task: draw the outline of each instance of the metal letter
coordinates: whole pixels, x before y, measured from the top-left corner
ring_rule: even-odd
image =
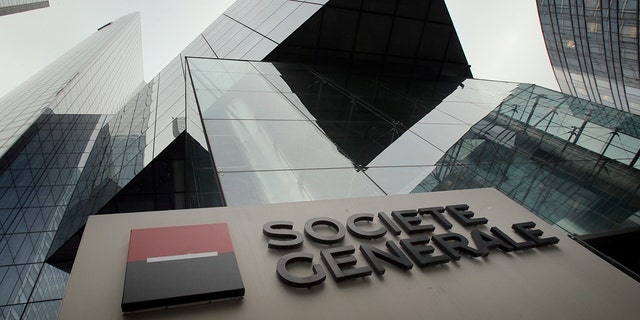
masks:
[[[278,278],[289,286],[310,288],[321,283],[326,280],[326,275],[321,265],[319,264],[312,265],[313,275],[304,277],[295,276],[288,272],[287,265],[297,262],[303,262],[312,263],[313,255],[314,254],[302,252],[293,252],[295,253],[290,253],[283,256],[278,260],[276,272],[277,272]]]
[[[556,244],[560,241],[557,237],[539,238],[544,233],[538,229],[531,229],[536,226],[534,222],[528,221],[530,222],[526,222],[514,224],[513,223],[512,227],[519,235],[536,243],[537,246],[544,246]]]
[[[514,251],[529,249],[536,247],[536,243],[532,241],[529,241],[517,242],[504,233],[503,231],[496,227],[492,227],[490,230],[492,234],[493,234],[501,240],[503,241],[512,247]]]
[[[452,228],[454,226],[444,217],[443,212],[444,214],[445,210],[443,207],[431,207],[427,208],[419,208],[418,211],[421,215],[425,215],[426,214],[430,215],[444,228],[448,230]]]
[[[429,238],[425,235],[420,235],[405,239],[400,240],[400,245],[414,261],[420,267],[424,267],[433,265],[442,264],[450,262],[450,258],[445,255],[433,256],[429,255],[434,252],[434,248],[426,243],[429,243]]]
[[[400,228],[391,220],[389,216],[388,216],[383,212],[378,212],[378,217],[383,223],[387,228],[391,234],[398,236],[401,232]]]
[[[407,233],[412,234],[426,232],[431,232],[435,230],[434,226],[430,224],[426,225],[422,225],[420,224],[422,220],[418,215],[418,210],[400,210],[398,211],[392,211],[391,215],[403,228]]]
[[[331,244],[339,242],[344,238],[346,232],[344,227],[341,223],[334,219],[326,217],[316,217],[308,220],[305,224],[304,230],[305,234],[309,237],[314,241],[318,243],[325,244]],[[336,234],[332,235],[324,236],[317,233],[313,228],[318,225],[325,225],[330,227],[336,231]]]
[[[301,246],[303,242],[302,234],[296,231],[292,230],[293,226],[293,223],[289,221],[274,221],[263,224],[263,234],[268,237],[282,240],[269,239],[268,244],[268,248],[275,249],[293,249]]]
[[[453,218],[464,226],[473,226],[482,224],[486,224],[488,221],[485,217],[477,218],[472,218],[475,214],[471,211],[467,211],[469,208],[469,206],[465,204],[446,206],[446,211],[453,216]]]
[[[465,237],[459,234],[455,233],[449,233],[445,234],[435,235],[431,238],[437,246],[454,260],[457,261],[462,257],[458,252],[464,253],[469,255],[473,257],[478,257],[483,255],[483,252],[474,248],[468,246],[469,242]]]
[[[382,227],[376,230],[370,231],[365,231],[360,229],[356,224],[357,222],[362,221],[373,221],[375,215],[366,213],[358,213],[350,216],[347,221],[347,229],[353,236],[365,239],[376,239],[381,237],[385,235],[387,231]]]
[[[371,266],[376,274],[381,275],[385,273],[385,269],[381,262],[381,260],[391,264],[403,270],[410,270],[413,265],[407,257],[393,241],[387,241],[385,245],[389,249],[390,253],[366,244],[361,244],[359,249]]]
[[[351,266],[355,265],[357,261],[355,257],[351,255],[355,252],[355,248],[350,245],[349,246],[345,246],[321,250],[321,255],[322,259],[329,268],[329,270],[335,281],[341,281],[349,279],[370,276],[372,272],[371,268],[367,266],[357,268],[343,269],[342,266]]]
[[[473,229],[471,232],[472,239],[478,248],[478,250],[482,251],[482,256],[488,256],[490,249],[498,248],[504,252],[508,252],[513,251],[513,247],[510,246],[503,241],[499,239],[493,237],[477,229]]]

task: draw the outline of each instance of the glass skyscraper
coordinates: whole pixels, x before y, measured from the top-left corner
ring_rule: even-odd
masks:
[[[589,1],[538,0],[538,9],[543,33],[552,66],[562,92],[631,113],[640,114],[640,87],[638,39],[639,15],[638,0],[612,1],[588,0]]]
[[[90,154],[95,145],[98,134],[109,118],[109,114],[117,111],[143,85],[140,18],[137,13],[120,18],[97,32],[24,83],[0,99],[2,133],[0,137],[0,233],[0,315],[4,319],[45,317],[49,315],[55,316],[60,303],[68,274],[44,262],[58,228]]]
[[[640,224],[640,173],[636,153],[640,147],[639,116],[533,85],[473,79],[444,1],[238,1],[233,5],[148,83],[141,81],[138,15],[126,16],[101,29],[86,42],[22,86],[21,93],[10,93],[0,104],[11,117],[6,120],[0,171],[2,239],[0,245],[0,314],[6,319],[54,318],[89,214],[95,214],[243,205],[387,195],[492,186],[557,227],[579,235],[629,228]]]

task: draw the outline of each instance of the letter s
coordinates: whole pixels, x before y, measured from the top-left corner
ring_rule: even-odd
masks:
[[[263,224],[263,234],[270,238],[276,238],[274,239],[269,239],[268,243],[268,247],[272,249],[293,249],[301,246],[303,242],[303,238],[302,234],[296,231],[292,230],[293,226],[293,223],[289,221],[274,221]]]

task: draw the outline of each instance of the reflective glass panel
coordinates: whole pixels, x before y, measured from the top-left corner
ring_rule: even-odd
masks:
[[[239,121],[219,120],[205,120],[205,127],[213,152],[216,165],[219,171],[237,171],[314,168],[352,167],[351,162],[341,154],[338,150],[311,121],[263,121],[243,120]]]
[[[433,166],[400,166],[396,167],[371,167],[365,173],[373,180],[388,194],[405,194],[410,193],[437,167]]]
[[[261,91],[272,92],[276,90],[265,78],[258,74],[238,73],[228,73],[204,71],[193,71],[192,74],[195,90],[202,89],[226,91]],[[251,64],[245,63],[249,66]]]
[[[197,90],[198,102],[204,119],[258,119],[263,120],[267,119],[276,120],[280,119],[295,120],[307,120],[281,93],[273,92],[250,92]]]
[[[271,171],[255,172],[228,172],[219,175],[228,206],[303,201],[374,196],[383,195],[382,191],[361,172],[360,173],[350,168],[347,169],[307,170]]]
[[[444,155],[444,151],[440,150],[430,143],[412,132],[406,132],[391,144],[368,164],[367,167],[388,166],[416,166],[433,165],[437,163],[440,158]]]
[[[187,58],[189,67],[192,72],[197,71],[208,71],[212,72],[233,73],[252,73],[257,74],[258,72],[252,65],[243,61],[209,59],[191,58]]]

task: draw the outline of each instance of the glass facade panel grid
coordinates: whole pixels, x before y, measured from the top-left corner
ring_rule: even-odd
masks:
[[[0,241],[0,251],[3,255],[2,259],[0,259],[0,265],[10,265],[43,262],[48,251],[50,243],[53,238],[53,232],[38,232],[36,233],[23,233],[5,234]]]
[[[293,170],[277,171],[229,172],[219,175],[228,206],[304,201],[341,198],[362,197],[383,195],[384,193],[361,172],[357,172],[352,169],[345,169],[338,168],[334,169]]]
[[[221,52],[228,58],[234,58],[239,59],[245,57],[246,53],[251,51],[261,40],[266,39],[261,35],[255,32],[251,32],[244,38],[242,42],[234,47],[230,52],[225,54],[225,49],[223,48]]]
[[[42,319],[44,320],[49,319],[53,320],[57,318],[57,313],[62,303],[61,299],[57,300],[54,300],[28,304],[25,310],[23,317],[25,319]]]
[[[226,41],[220,43],[216,49],[216,51],[220,57],[232,59],[236,59],[241,58],[242,54],[236,56],[231,53],[240,45],[241,50],[245,43],[253,41],[254,42],[249,44],[249,48],[257,43],[256,37],[250,38],[253,34],[255,37],[255,32],[251,29],[246,28],[242,25],[238,25],[237,32],[234,33],[233,36]],[[242,40],[238,42],[236,39]]]
[[[245,61],[225,60],[215,60],[215,62],[211,62],[210,59],[192,58],[188,60],[189,68],[192,73],[197,73],[197,71],[207,72],[226,73],[246,73],[257,74],[261,73],[254,67],[254,64],[243,62]],[[263,65],[262,63],[257,65]]]
[[[142,74],[141,63],[136,67],[125,62],[130,59],[136,62],[136,57],[141,58],[140,46],[131,46],[127,48],[111,45],[115,41],[125,41],[135,34],[136,23],[139,23],[139,16],[131,15],[114,22],[113,28],[106,29],[102,32],[98,32],[72,50],[53,64],[25,83],[22,87],[30,89],[27,95],[24,88],[18,88],[14,91],[21,94],[9,94],[0,100],[0,109],[10,106],[6,114],[18,116],[13,120],[21,119],[20,125],[12,127],[20,131],[13,131],[12,138],[6,143],[14,143],[19,135],[23,133],[28,128],[29,122],[33,122],[42,112],[51,112],[44,108],[51,108],[61,112],[78,108],[77,104],[82,104],[85,108],[90,110],[95,106],[92,101],[81,101],[75,98],[83,95],[85,90],[96,90],[91,86],[86,88],[76,85],[80,79],[92,78],[101,66],[115,64],[120,61],[124,61],[120,67],[112,67],[110,72],[104,72],[104,76],[117,74],[124,65],[130,71],[128,77],[124,77],[115,85],[111,86],[107,85],[98,95],[110,96],[112,100],[96,100],[110,106],[118,104],[118,99],[123,99],[122,95],[113,94],[120,91],[124,85],[131,91],[137,87],[142,80]],[[23,115],[32,115],[25,118],[13,112],[8,111],[12,109],[25,110]],[[109,51],[108,57],[96,54],[98,49]],[[33,103],[34,96],[41,97],[46,103]],[[127,33],[132,35],[123,35]]]
[[[580,1],[566,4],[561,1],[546,1],[538,0],[538,8],[542,28],[551,62],[559,84],[563,91],[599,103],[625,111],[630,113],[630,105],[637,102],[625,93],[624,87],[638,83],[638,77],[632,77],[638,61],[638,38],[637,34],[638,18],[638,3],[628,6],[616,6],[616,2],[585,10]],[[632,60],[631,68],[627,68],[626,60]],[[569,78],[564,74],[570,74]]]
[[[638,211],[637,172],[628,167],[638,147],[637,119],[625,117],[593,105],[533,86],[499,82],[442,78],[431,82],[399,69],[405,63],[422,70],[431,66],[450,70],[460,66],[450,63],[414,61],[401,49],[393,57],[380,55],[381,49],[366,41],[368,30],[348,27],[315,17],[310,23],[326,24],[321,32],[307,33],[307,40],[331,47],[335,51],[309,50],[317,63],[344,53],[373,61],[388,61],[392,69],[349,70],[337,66],[305,65],[187,58],[186,54],[262,59],[321,7],[299,1],[241,2],[216,21],[158,75],[113,116],[79,121],[68,117],[47,117],[38,128],[30,129],[33,114],[39,118],[42,104],[59,103],[58,110],[77,111],[74,103],[84,100],[92,107],[108,104],[108,96],[92,94],[89,88],[100,85],[100,78],[75,75],[78,60],[67,57],[53,70],[65,72],[47,78],[53,85],[41,91],[25,88],[13,97],[29,94],[33,103],[6,123],[8,128],[29,132],[0,175],[1,250],[7,253],[0,271],[10,275],[1,284],[2,315],[35,316],[40,312],[55,314],[66,280],[64,273],[41,261],[56,254],[81,229],[89,214],[190,207],[300,201],[493,186],[559,227],[579,232],[619,228],[631,224],[629,217]],[[413,23],[446,34],[447,41],[458,42],[449,20],[433,15],[446,9],[439,3],[431,2],[431,11],[409,10],[398,4],[395,27],[381,20],[377,33],[419,38],[421,31],[406,29]],[[570,53],[561,59],[583,69],[573,73],[563,71],[566,78],[575,74],[582,87],[570,89],[596,97],[589,87],[599,78],[581,73],[595,70],[579,62],[579,51],[567,46],[569,39],[577,49],[591,45],[591,39],[575,38],[555,38],[555,46]],[[394,45],[388,50],[412,48],[422,56],[436,56],[453,48],[425,47],[443,39]],[[391,6],[366,3],[366,15],[374,20],[379,14],[391,14]],[[333,7],[333,12],[351,26],[361,14],[356,11]],[[614,96],[620,83],[605,83],[615,104],[625,100]],[[20,277],[27,265],[36,268],[35,275]],[[88,56],[101,55],[98,49],[83,48]],[[427,14],[438,23],[415,20]],[[110,84],[119,96],[126,95],[116,84]],[[606,65],[604,70],[623,74],[621,70]],[[123,37],[118,39],[128,47],[132,37]],[[342,37],[333,38],[324,32],[333,30]],[[109,72],[108,65],[90,72]],[[582,144],[599,144],[591,151]],[[342,40],[349,49],[338,48]],[[70,143],[60,145],[53,142],[65,140]]]
[[[226,91],[198,90],[197,93],[202,112],[203,119],[225,119],[248,120],[252,119],[261,120],[307,120],[281,93],[273,92],[248,92]]]
[[[0,274],[4,275],[0,284],[0,304],[4,306],[26,303],[35,283],[42,266],[41,262],[34,264],[25,264],[6,266],[0,267]]]
[[[188,56],[197,56],[206,57],[210,56],[212,57],[216,57],[215,53],[213,52],[211,48],[202,35],[200,35],[185,48],[182,52],[183,55]]]
[[[264,77],[258,74],[226,73],[211,72],[193,71],[192,76],[194,80],[194,85],[196,90],[203,89],[222,91],[247,91],[270,92],[274,92],[277,90]]]
[[[238,44],[234,40],[240,32],[251,32],[248,28],[227,17],[226,25],[214,35],[210,37],[206,37],[208,41],[213,48],[214,52],[216,52],[219,57],[225,57],[225,55],[221,52],[221,48],[227,44],[231,45]]]
[[[366,175],[372,179],[387,194],[406,194],[410,193],[418,187],[432,171],[436,170],[436,166],[406,166],[399,165],[395,166],[387,166],[371,167],[366,171]]]
[[[463,124],[426,124],[418,123],[410,128],[410,131],[414,133],[437,148],[444,153],[452,146],[466,133],[471,129],[471,125]]]
[[[403,166],[417,166],[434,165],[443,156],[444,151],[440,150],[431,143],[412,132],[408,131],[403,134],[396,140],[388,146],[367,165],[367,167]]]
[[[237,23],[225,15],[221,15],[201,34],[212,48],[215,53],[219,47],[217,42],[221,36],[228,32],[230,32],[232,28],[236,27]]]
[[[313,4],[307,4],[305,3],[300,5],[274,28],[266,34],[269,39],[275,42],[280,43],[286,39],[292,32],[298,28],[314,14],[320,9],[320,6]]]
[[[243,22],[248,25],[255,29],[262,21],[263,23],[265,19],[278,8],[284,4],[288,0],[257,0],[259,1],[246,2],[246,7],[237,15],[232,15],[225,13],[226,14],[233,17],[233,18]],[[252,9],[248,10],[249,6]]]
[[[13,305],[0,307],[0,315],[2,319],[11,320],[18,320],[20,319],[25,307],[25,304],[16,304],[18,305]]]
[[[451,117],[457,119],[463,123],[469,124],[473,124],[475,123],[487,115],[490,111],[470,103],[445,101],[438,106],[438,111],[446,114]]]
[[[636,224],[630,218],[640,207],[638,201],[628,202],[629,197],[635,197],[638,192],[626,187],[640,180],[638,171],[627,166],[630,154],[636,154],[635,143],[629,143],[625,153],[619,147],[619,139],[617,135],[610,139],[615,128],[626,116],[620,118],[615,110],[603,112],[602,106],[596,106],[574,98],[559,96],[548,89],[520,86],[491,113],[477,124],[447,151],[430,174],[419,183],[412,192],[422,192],[491,186],[496,188],[551,223],[570,232],[581,234],[620,228]],[[579,111],[586,107],[591,109],[591,116],[583,119],[584,114]],[[607,153],[601,154],[608,142]],[[375,178],[376,171],[368,173]]]
[[[184,110],[173,117],[172,115],[172,120],[166,124],[166,127],[162,128],[158,126],[155,137],[154,142],[154,158],[158,156],[168,146],[185,130],[185,115]]]
[[[224,150],[224,152],[214,152],[214,159],[220,172],[295,169],[326,168],[353,168],[352,163],[340,153],[334,145],[309,121],[237,120],[205,120],[205,128],[208,135],[212,150]]]
[[[156,125],[156,132],[163,130],[167,125],[173,124],[177,127],[184,129],[184,114],[185,110],[184,105],[184,93],[182,92],[175,96],[175,100],[170,102],[167,100],[163,103],[163,107],[158,106],[157,113],[158,113],[155,125]],[[158,150],[158,154],[161,150]],[[182,120],[181,117],[181,113],[182,115]]]
[[[247,26],[253,29],[257,32],[263,35],[267,35],[281,22],[285,21],[286,17],[290,15],[296,8],[302,5],[302,2],[286,1],[282,1],[281,3],[273,4],[273,3],[264,10],[261,11]]]
[[[70,275],[68,273],[47,264],[45,264],[41,272],[38,280],[30,299],[30,301],[43,301],[54,300],[63,298],[66,285]]]
[[[260,60],[271,52],[277,47],[277,43],[267,38],[262,38],[258,43],[245,53],[241,58],[243,60]]]

